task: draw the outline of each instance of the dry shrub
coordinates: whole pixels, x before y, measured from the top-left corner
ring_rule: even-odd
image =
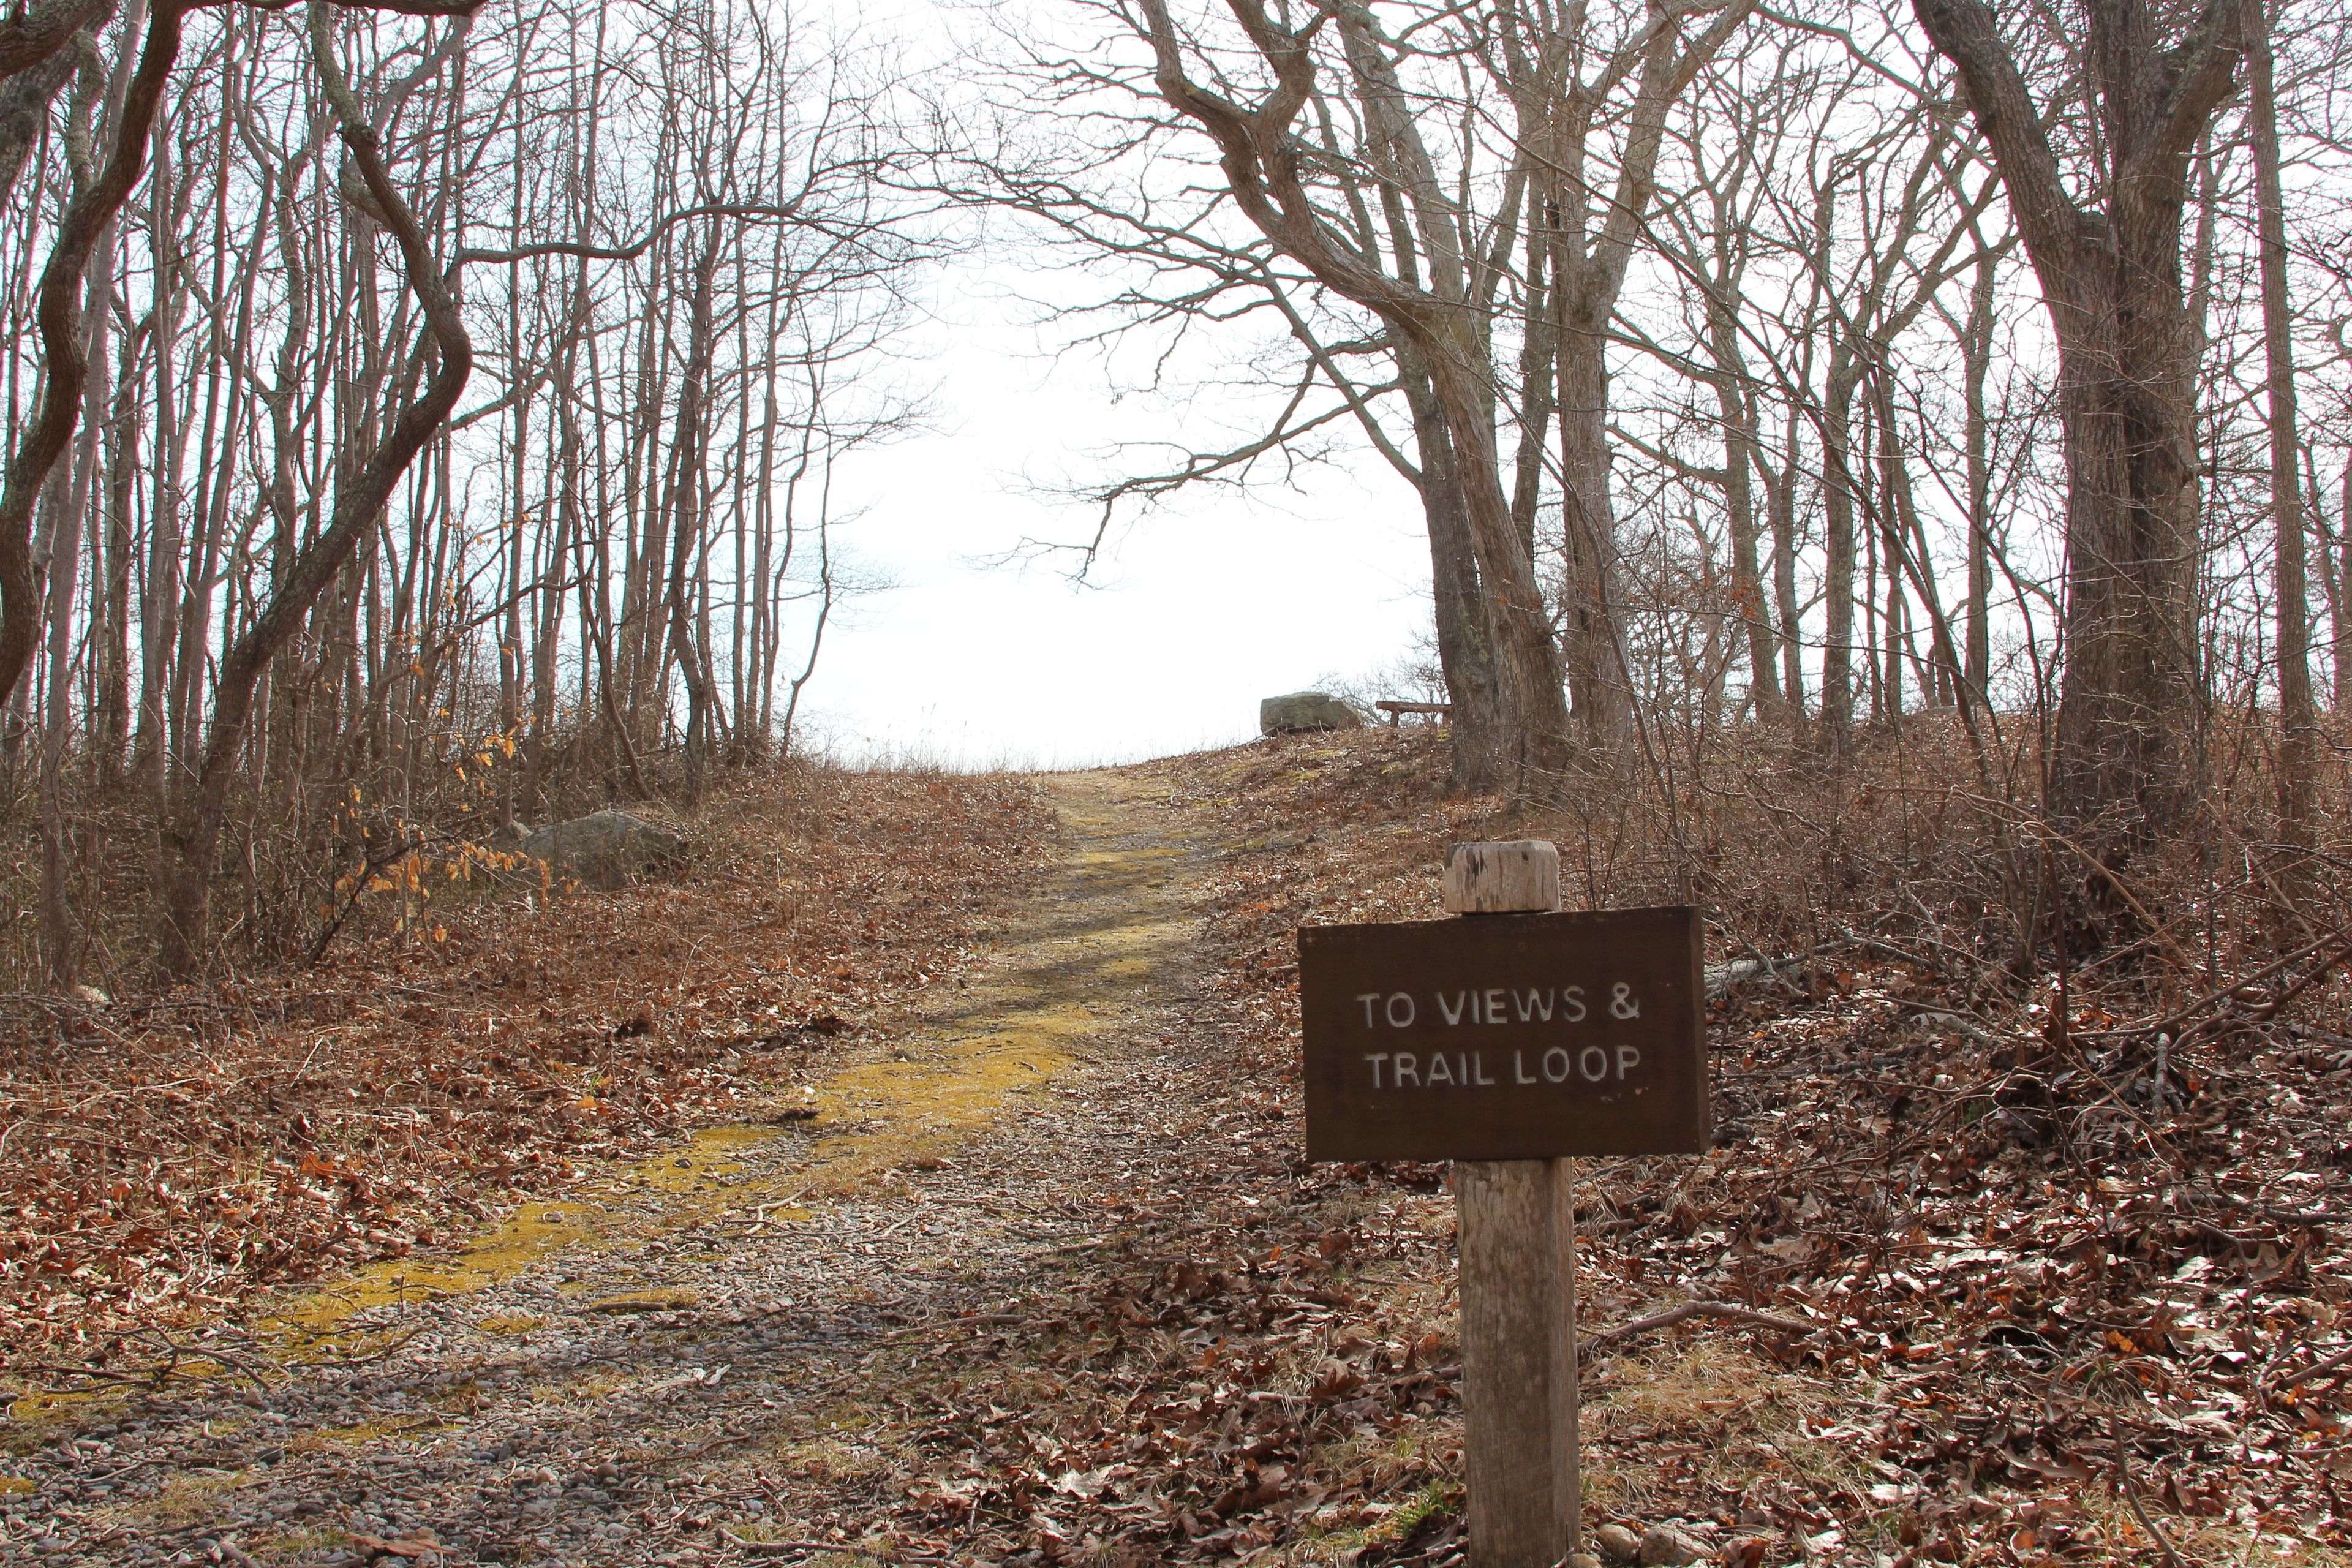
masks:
[[[2267,722],[2257,714],[2210,732],[2193,827],[2142,846],[2105,878],[2041,812],[2031,746],[1984,760],[1948,716],[1870,732],[1835,766],[1754,730],[1648,740],[1633,763],[1568,780],[1560,806],[1528,813],[1445,795],[1445,738],[1410,731],[1294,738],[1153,765],[1184,809],[1228,836],[1210,929],[1240,1055],[1275,1073],[1297,1063],[1296,927],[1307,922],[1436,918],[1444,849],[1460,839],[1546,837],[1561,844],[1572,904],[1700,903],[1718,961],[1749,961],[1709,1007],[1717,1143],[1706,1155],[1580,1163],[1580,1314],[1588,1333],[1706,1298],[1809,1326],[1803,1333],[1718,1321],[1608,1342],[1586,1436],[1592,1516],[1703,1522],[1727,1552],[1762,1542],[1768,1561],[2009,1562],[2145,1563],[2153,1545],[2126,1496],[2184,1548],[2256,1562],[2286,1531],[2299,1561],[2338,1561],[2352,1539],[2328,1489],[2352,1421],[2352,1249],[2345,1247],[2352,1069],[2347,1015],[2343,750],[2330,752],[2319,842],[2290,847],[2278,827]],[[1435,1517],[1376,1560],[1433,1566],[1458,1561],[1458,1527]],[[1349,1169],[1394,1203],[1442,1173],[1396,1165]]]
[[[214,978],[310,963],[331,926],[333,946],[392,934],[417,919],[416,900],[350,900],[353,883],[375,875],[424,884],[408,889],[456,902],[498,858],[484,853],[521,791],[522,752],[496,732],[474,733],[450,719],[382,758],[355,744],[344,754],[299,759],[307,771],[289,777],[282,757],[266,776],[237,781],[225,821],[203,975]],[[77,980],[121,999],[155,987],[159,814],[148,786],[86,756],[71,756],[63,806]],[[605,730],[563,727],[550,740],[533,827],[612,808],[691,833],[695,821],[666,804],[678,797],[682,761],[673,748],[648,750],[635,775],[600,757]],[[53,988],[43,935],[37,758],[28,750],[0,752],[0,840],[13,847],[0,861],[0,989],[31,992]],[[749,789],[772,801],[796,795],[803,810],[821,812],[839,771],[798,757],[716,772],[707,817]]]
[[[1755,726],[1696,736],[1653,733],[1635,758],[1564,781],[1558,807],[1492,826],[1557,840],[1570,902],[1594,908],[1690,901],[1705,906],[1727,957],[1807,958],[1874,951],[1948,980],[1971,1007],[2021,1000],[2060,971],[2114,1012],[2175,1007],[2352,925],[2352,818],[2345,743],[2328,747],[2316,834],[2297,847],[2278,823],[2273,725],[2260,713],[2212,727],[2200,750],[2202,785],[2178,829],[2140,841],[2123,859],[2087,847],[2109,838],[2102,825],[2060,824],[2042,805],[2041,754],[2029,724],[2012,715],[1975,736],[1949,712],[1860,731],[1850,756],[1832,763]]]

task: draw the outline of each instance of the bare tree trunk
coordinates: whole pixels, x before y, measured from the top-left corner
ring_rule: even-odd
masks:
[[[1996,266],[1990,253],[1979,256],[1962,340],[1965,412],[1964,435],[1969,539],[1967,559],[1966,648],[1963,683],[1979,702],[1990,703],[1990,601],[1991,584],[1991,473],[1987,384],[1991,364]]]
[[[2096,0],[2084,8],[2105,210],[2095,218],[2070,197],[2043,118],[1985,0],[1915,0],[1915,11],[1936,47],[1956,67],[1967,103],[1987,141],[2047,305],[2060,353],[2058,395],[2067,466],[2065,652],[2052,778],[2052,804],[2111,867],[2181,816],[2189,790],[2181,732],[2194,708],[2198,659],[2191,588],[2198,540],[2194,328],[2183,299],[2181,238],[2189,157],[2218,107],[2232,91],[2245,19],[2242,0],[2212,0],[2171,39],[2147,0]]]
[[[551,406],[556,424],[554,521],[537,589],[538,615],[531,657],[531,713],[522,739],[522,772],[517,792],[516,812],[525,820],[537,821],[546,784],[549,742],[554,727],[558,674],[557,664],[565,601],[565,578],[579,525],[581,479],[577,470],[583,456],[578,424],[574,367],[579,333],[584,322],[586,288],[584,269],[570,328],[555,353]]]
[[[131,592],[134,547],[131,511],[138,438],[137,396],[143,331],[134,331],[122,342],[116,395],[109,423],[105,523],[102,549],[93,568],[91,638],[95,691],[90,773],[98,790],[110,793],[121,785],[131,725],[130,661]]]
[[[1564,331],[1558,363],[1565,561],[1563,661],[1583,740],[1594,748],[1612,751],[1632,742],[1633,726],[1633,694],[1621,642],[1622,574],[1612,493],[1608,374],[1605,359],[1611,319],[1572,321]]]
[[[2309,594],[2287,263],[2287,252],[2270,27],[2261,0],[2245,0],[2244,21],[2251,103],[2250,134],[2254,154],[2263,319],[2267,367],[2266,386],[2274,552],[2275,642],[2281,729],[2277,763],[2281,835],[2288,843],[2305,844],[2310,840],[2315,813],[2316,720],[2310,672]]]
[[[1544,143],[1553,162],[1548,196],[1562,214],[1552,249],[1552,289],[1558,300],[1558,404],[1567,569],[1563,637],[1566,670],[1587,742],[1614,751],[1633,740],[1633,694],[1622,640],[1622,569],[1611,478],[1610,380],[1606,358],[1627,271],[1653,202],[1667,117],[1695,78],[1747,20],[1753,0],[1727,0],[1685,43],[1683,15],[1657,7],[1608,68],[1630,73],[1634,84],[1613,181],[1604,195],[1588,165],[1590,139],[1598,96],[1574,63],[1588,47],[1582,6],[1572,7],[1559,41],[1568,48],[1570,79],[1555,111],[1543,114]]]
[[[1499,788],[1504,781],[1509,743],[1499,705],[1485,598],[1478,583],[1477,565],[1448,430],[1415,353],[1401,351],[1398,361],[1413,421],[1423,517],[1431,551],[1435,627],[1441,665],[1454,714],[1452,787],[1473,794]]]
[[[33,510],[51,469],[66,450],[81,411],[88,366],[83,355],[80,304],[83,273],[100,233],[121,206],[142,174],[150,132],[180,44],[181,0],[163,0],[151,19],[140,62],[115,127],[112,151],[103,171],[66,207],[40,284],[36,315],[46,363],[40,406],[19,440],[0,484],[0,701],[14,697],[38,641],[43,608],[31,557]]]
[[[111,7],[110,0],[102,0],[95,8],[77,0],[76,8],[89,13],[79,25],[87,33],[79,46],[64,47],[73,31],[68,30],[58,49],[37,63],[9,76],[0,90],[0,214],[8,210],[16,182],[29,154],[49,127],[49,108],[57,93],[84,63],[84,50],[96,51],[95,37]]]
[[[1822,412],[1823,501],[1826,556],[1823,588],[1825,628],[1818,743],[1824,754],[1839,759],[1851,754],[1854,699],[1853,679],[1856,541],[1853,473],[1852,457],[1853,395],[1855,376],[1851,350],[1842,336],[1832,350],[1828,388]]]
[[[1314,68],[1305,35],[1285,29],[1255,0],[1237,0],[1235,8],[1277,83],[1259,106],[1247,109],[1195,84],[1185,72],[1179,37],[1161,0],[1147,0],[1142,15],[1157,57],[1156,84],[1165,100],[1202,126],[1223,152],[1229,186],[1240,208],[1258,230],[1330,289],[1376,312],[1425,359],[1434,400],[1446,426],[1480,584],[1488,602],[1498,699],[1514,745],[1505,773],[1507,792],[1521,796],[1550,793],[1565,775],[1572,754],[1560,661],[1531,560],[1518,536],[1502,483],[1491,413],[1492,365],[1465,293],[1464,259],[1441,213],[1448,202],[1398,96],[1359,64],[1368,110],[1380,118],[1382,142],[1412,189],[1436,292],[1365,267],[1351,245],[1335,241],[1304,184],[1290,144],[1297,114],[1314,94]],[[1360,20],[1341,16],[1352,58],[1364,57]]]
[[[676,528],[669,550],[669,572],[663,601],[671,653],[678,664],[689,707],[684,743],[683,804],[690,811],[701,805],[710,743],[712,698],[710,674],[696,636],[696,604],[691,602],[689,577],[702,537],[702,495],[704,483],[705,395],[714,347],[711,300],[719,244],[714,235],[696,266],[689,313],[688,358],[682,376],[672,456],[671,504]]]
[[[2332,555],[2336,593],[2333,607],[2334,705],[2338,720],[2352,712],[2352,458],[2347,458],[2341,487],[2338,530]]]
[[[512,532],[504,551],[504,634],[499,640],[499,729],[510,749],[523,730],[525,555],[525,539],[530,531],[526,496],[530,485],[529,447],[531,374],[524,369],[530,358],[522,342],[520,287],[509,286],[508,323],[510,360],[509,374],[519,384],[509,409],[512,474],[508,521]],[[500,828],[512,828],[517,812],[517,769],[499,769],[496,822]],[[522,182],[517,179],[510,192],[509,226],[516,234],[523,230]],[[519,120],[513,130],[516,168],[526,167],[528,153],[523,125]],[[520,94],[523,65],[517,60],[517,89]]]
[[[324,0],[311,0],[310,13],[313,58],[339,121],[339,134],[402,254],[406,277],[421,305],[425,323],[411,362],[418,364],[437,350],[437,361],[422,393],[394,419],[387,434],[337,497],[330,524],[297,554],[277,593],[222,658],[213,720],[194,781],[175,793],[175,808],[165,827],[166,889],[159,956],[163,972],[176,979],[192,972],[205,948],[210,894],[223,816],[257,682],[273,657],[299,630],[310,608],[376,521],[411,460],[440,429],[470,376],[472,346],[421,228],[381,163],[376,134],[344,82],[329,35]]]
[[[1723,426],[1727,522],[1732,548],[1733,595],[1745,629],[1751,698],[1758,723],[1770,728],[1781,722],[1777,638],[1762,581],[1753,481],[1757,442],[1756,405],[1741,374],[1735,324],[1727,306],[1711,290],[1709,300],[1718,415]],[[1718,280],[1721,286],[1736,287],[1736,279],[1727,277]]]
[[[1883,374],[1874,377],[1874,418],[1877,441],[1878,493],[1876,529],[1885,566],[1885,600],[1882,717],[1891,730],[1899,727],[1905,712],[1904,657],[1911,620],[1900,568],[1904,549],[1897,524],[1896,475],[1900,458],[1896,425]]]
[[[70,891],[65,773],[72,737],[74,704],[70,689],[75,606],[84,521],[98,479],[110,394],[108,376],[115,275],[115,226],[110,218],[100,229],[92,248],[83,357],[91,369],[73,470],[50,536],[46,571],[49,605],[48,661],[41,759],[42,927],[49,982],[59,991],[70,991],[79,977],[79,957]],[[78,185],[86,188],[92,178],[87,149],[89,106],[100,94],[79,90],[68,117],[68,153],[77,166]],[[130,61],[120,63],[104,94],[107,120],[119,120],[129,90]],[[82,77],[86,88],[97,85],[99,74],[94,62]]]
[[[50,0],[34,6],[13,6],[5,20],[0,20],[0,78],[11,77],[39,66],[66,47],[75,34],[101,21],[108,9],[103,0]]]
[[[1801,467],[1801,416],[1792,404],[1784,423],[1780,469],[1772,488],[1769,508],[1772,538],[1773,591],[1780,621],[1782,669],[1782,698],[1791,744],[1801,746],[1806,743],[1807,719],[1801,610],[1797,586],[1796,497]]]

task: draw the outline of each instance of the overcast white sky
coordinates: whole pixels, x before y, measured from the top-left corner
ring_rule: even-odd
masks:
[[[1326,674],[1360,675],[1406,656],[1427,618],[1428,556],[1416,497],[1380,458],[1304,474],[1300,489],[1213,488],[1118,528],[1087,587],[1070,584],[1068,561],[989,564],[1025,539],[1084,540],[1094,529],[1094,510],[1054,492],[1082,478],[1113,471],[1116,444],[1206,429],[1232,409],[1223,401],[1190,411],[1140,396],[1114,403],[1109,372],[1088,353],[1053,358],[1031,321],[1034,307],[997,296],[969,276],[943,290],[910,380],[933,384],[936,433],[906,439],[845,469],[841,500],[867,510],[842,534],[861,563],[895,579],[897,588],[856,602],[828,643],[808,691],[812,738],[847,758],[899,756],[961,766],[1063,766],[1141,758],[1234,742],[1255,734],[1258,699],[1307,687]],[[1031,274],[1024,291],[1054,285]]]
[[[906,383],[929,394],[933,429],[845,464],[836,482],[836,507],[865,510],[840,535],[857,562],[898,585],[854,603],[835,624],[804,699],[805,735],[847,760],[901,758],[961,766],[1067,766],[1167,754],[1254,736],[1259,699],[1307,687],[1327,674],[1362,675],[1408,655],[1428,623],[1428,553],[1416,496],[1378,457],[1301,475],[1298,489],[1206,487],[1189,500],[1121,521],[1085,587],[1070,583],[1071,560],[992,564],[1025,540],[1085,541],[1097,524],[1094,508],[1066,497],[1071,487],[1152,463],[1152,453],[1118,458],[1118,445],[1198,437],[1206,444],[1249,421],[1228,388],[1189,408],[1155,396],[1118,399],[1113,374],[1092,352],[1054,354],[1081,325],[1040,326],[1039,299],[1096,300],[1107,284],[1070,270],[1068,257],[1023,249],[1002,229],[992,248],[958,258],[930,277],[928,321],[904,347]],[[1001,47],[991,36],[1008,20],[1027,30],[1099,26],[1098,15],[1064,0],[803,0],[899,58],[903,75],[956,87]],[[1171,390],[1231,366],[1197,357],[1170,377]],[[1126,380],[1143,374],[1139,347]]]

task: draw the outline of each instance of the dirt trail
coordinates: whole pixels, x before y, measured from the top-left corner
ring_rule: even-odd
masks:
[[[79,1441],[0,1463],[20,1484],[0,1499],[0,1563],[359,1563],[401,1552],[418,1561],[586,1564],[740,1561],[806,1531],[857,1527],[860,1495],[886,1468],[858,1393],[879,1358],[905,1352],[951,1360],[981,1324],[1009,1322],[1052,1284],[1055,1262],[1097,1247],[1106,1221],[1092,1184],[1110,1167],[1130,1180],[1173,1096],[1197,1089],[1163,1049],[1194,1010],[1196,908],[1203,850],[1179,838],[1145,783],[1111,773],[1052,779],[1065,828],[1061,859],[1040,897],[962,984],[867,1030],[805,1103],[778,1104],[771,1121],[705,1131],[685,1146],[518,1214],[457,1256],[380,1264],[220,1344],[250,1373],[186,1384],[105,1410]]]

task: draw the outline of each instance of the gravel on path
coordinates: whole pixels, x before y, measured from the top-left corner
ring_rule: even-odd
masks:
[[[963,988],[871,1025],[801,1120],[719,1130],[543,1206],[478,1241],[463,1263],[490,1284],[460,1292],[412,1286],[415,1261],[386,1263],[247,1326],[222,1325],[202,1347],[234,1372],[96,1405],[71,1436],[10,1462],[34,1487],[0,1496],[0,1563],[529,1563],[574,1565],[848,1558],[881,1493],[905,1485],[868,1438],[878,1362],[955,1361],[1054,1310],[1070,1261],[1097,1247],[1154,1183],[1220,1178],[1177,1134],[1218,1126],[1219,1073],[1200,1040],[1206,1011],[1195,948],[1203,848],[1182,840],[1143,780],[1104,772],[1055,778],[1064,853],[1043,895]],[[1221,1136],[1226,1202],[1282,1180],[1246,1126]]]

